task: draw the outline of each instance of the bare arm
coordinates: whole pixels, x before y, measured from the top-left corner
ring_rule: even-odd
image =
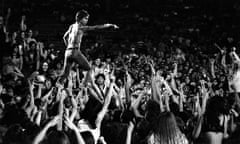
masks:
[[[125,83],[124,87],[125,86],[126,101],[128,103],[131,101],[130,94],[131,81],[131,77],[129,73],[128,72],[127,70],[126,74]]]
[[[88,26],[82,26],[78,28],[81,30],[86,31],[95,30],[104,29],[112,27],[116,29],[120,28],[116,25],[114,24],[104,24],[102,25]]]
[[[40,126],[41,122],[42,112],[40,109],[37,113],[37,115],[34,122],[39,126]]]
[[[72,105],[73,106],[72,111],[70,117],[69,116],[70,121],[73,121],[75,119],[75,115],[76,116],[78,111],[77,110],[77,104],[76,100],[72,95],[71,99]]]
[[[42,142],[44,138],[45,137],[47,132],[49,128],[54,126],[58,123],[59,119],[59,116],[57,116],[53,118],[40,132],[34,139],[33,144],[40,144],[41,140]]]
[[[37,95],[36,98],[41,98],[42,92],[43,84],[39,84],[38,87]]]
[[[235,50],[237,49],[234,47],[232,52],[231,53],[232,57],[235,61],[240,62],[240,59]]]
[[[64,109],[64,99],[66,98],[65,95],[62,94],[62,91],[61,93],[60,96],[61,94],[60,98],[58,110],[59,113],[58,114],[60,118],[60,122],[59,120],[57,127],[57,130],[61,131],[63,128],[63,121],[62,121]]]
[[[151,83],[152,99],[155,100],[157,103],[158,101],[158,99],[156,85],[156,76],[152,76]]]
[[[180,91],[179,104],[179,108],[180,112],[183,112],[183,104],[184,96],[183,85],[182,83],[180,87]]]
[[[205,112],[206,108],[206,106],[209,95],[204,85],[205,84],[201,82],[202,84],[201,83],[202,87],[202,91],[203,97],[202,104],[202,108],[198,116],[198,119],[197,124],[193,131],[193,135],[192,133],[194,139],[198,138],[201,132],[203,120],[203,116]]]
[[[30,97],[30,103],[28,107],[27,106],[25,110],[29,117],[30,117],[31,113],[31,112],[33,109],[35,105],[34,100],[34,91],[33,93],[34,85],[30,82],[29,81],[29,85]]]
[[[27,27],[26,22],[25,24],[26,16],[24,15],[23,14],[20,25],[20,30],[22,31],[26,31]]]
[[[70,33],[72,29],[72,24],[67,31],[65,33],[63,37],[64,43],[67,47],[68,43],[67,39],[69,35],[69,33]]]
[[[134,131],[134,126],[133,122],[130,122],[128,128],[127,133],[126,144],[131,144],[132,137],[133,129]]]
[[[144,116],[140,114],[140,111],[139,113],[138,108],[142,99],[142,97],[145,95],[143,93],[139,93],[137,98],[133,104],[131,105],[133,106],[131,106],[136,117],[138,117],[143,118]]]
[[[64,117],[65,120],[64,121],[67,126],[72,130],[73,130],[76,136],[76,137],[78,144],[85,144],[85,142],[80,133],[78,128],[68,117]]]
[[[48,99],[52,94],[54,87],[52,87],[50,91],[49,89],[49,92],[42,97],[42,99],[43,101],[48,100]]]
[[[98,87],[95,82],[95,74],[93,70],[92,69],[89,73],[91,78],[91,86],[93,87],[89,88],[89,90],[90,94],[96,98],[96,100],[97,100],[102,103],[103,103],[104,95],[101,94],[103,93],[101,93],[99,88]]]
[[[8,26],[9,18],[11,15],[11,8],[8,8],[7,14],[5,20],[5,30],[8,31]]]
[[[156,83],[154,86],[154,87],[156,90],[156,94],[158,95],[159,99],[160,111],[163,112],[164,110],[163,102],[162,99],[162,95],[158,86],[157,85]]]
[[[102,109],[98,114],[96,121],[96,124],[97,128],[100,128],[101,124],[102,121],[106,113],[107,113],[108,107],[111,101],[112,96],[114,95],[112,94],[113,88],[113,84],[111,81],[110,87],[106,96],[104,104]]]
[[[215,71],[214,66],[215,60],[214,59],[210,59],[211,69],[211,74],[213,78],[217,77],[215,75]]]

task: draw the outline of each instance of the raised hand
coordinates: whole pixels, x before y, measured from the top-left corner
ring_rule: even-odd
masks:
[[[99,143],[102,144],[107,144],[104,138],[105,137],[100,136],[98,140]]]
[[[72,130],[77,129],[76,125],[66,116],[64,116],[64,123]]]
[[[234,53],[236,51],[236,47],[233,47],[232,50]]]
[[[134,129],[134,124],[131,120],[129,123],[128,130],[131,131]]]
[[[61,90],[62,89],[65,87],[59,82],[57,82],[56,85],[57,88]]]
[[[60,120],[60,116],[55,116],[52,120],[48,122],[48,126],[52,127],[58,124],[59,120]]]
[[[211,58],[210,61],[211,64],[214,64],[215,63],[215,59]]]
[[[11,12],[11,8],[8,8],[7,13],[10,14]]]
[[[26,16],[24,15],[22,15],[22,19],[23,21],[26,20]]]

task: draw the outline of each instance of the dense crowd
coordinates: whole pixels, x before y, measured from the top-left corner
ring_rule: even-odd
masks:
[[[26,24],[26,16],[21,17],[19,30],[9,33],[7,20],[10,16],[11,9],[9,9],[6,18],[0,17],[0,40],[1,50],[0,105],[0,121],[1,143],[5,144],[48,143],[60,143],[68,144],[72,143],[87,144],[105,143],[114,144],[137,144],[141,143],[154,144],[176,144],[199,143],[219,144],[223,143],[236,144],[240,141],[239,123],[240,101],[239,97],[240,59],[234,46],[238,41],[229,35],[221,45],[208,40],[200,36],[198,28],[189,29],[189,33],[196,37],[172,36],[164,34],[159,41],[149,34],[140,41],[134,41],[130,39],[123,41],[114,41],[107,45],[106,51],[98,51],[103,48],[105,43],[97,42],[87,43],[85,51],[91,64],[91,70],[87,72],[79,69],[77,64],[73,64],[73,68],[65,82],[59,84],[58,79],[62,75],[63,59],[61,52],[46,45],[34,37],[33,32]],[[175,28],[171,31],[171,26],[165,26],[166,32],[180,33],[181,28]],[[116,49],[118,53],[110,52]],[[141,29],[141,23],[137,27]],[[144,22],[148,20],[142,18]],[[222,33],[213,31],[218,34]]]

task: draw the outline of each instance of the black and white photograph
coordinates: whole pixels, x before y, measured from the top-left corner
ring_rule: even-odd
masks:
[[[0,0],[0,144],[240,144],[240,0],[235,0]]]

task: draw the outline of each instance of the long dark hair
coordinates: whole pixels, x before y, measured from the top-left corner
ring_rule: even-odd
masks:
[[[70,144],[70,142],[69,138],[64,132],[60,131],[58,131],[54,130],[50,132],[47,137],[47,144],[55,144],[53,143],[58,144]]]
[[[158,118],[155,121],[155,125],[153,129],[151,134],[154,136],[154,141],[161,144],[170,144],[172,142],[178,143],[174,140],[176,140],[176,138],[180,138],[180,135],[183,135],[177,125],[177,123],[174,114],[170,112],[165,112],[161,114],[160,114]]]
[[[220,115],[224,115],[229,113],[229,108],[230,108],[226,100],[222,97],[218,96],[213,96],[209,101],[207,105],[206,111],[204,117],[203,131],[209,131],[223,132],[223,126],[221,126],[219,122],[220,122],[219,117]]]

